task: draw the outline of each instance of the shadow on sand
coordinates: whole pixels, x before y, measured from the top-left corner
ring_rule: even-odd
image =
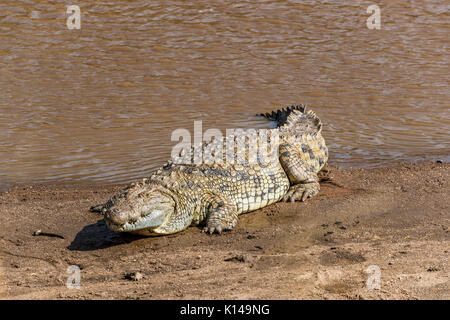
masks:
[[[79,251],[89,251],[111,247],[113,246],[131,242],[135,240],[145,238],[145,236],[143,236],[125,233],[117,233],[112,231],[108,229],[103,219],[97,221],[97,223],[86,226],[80,231],[79,231],[74,239],[71,243],[67,248],[70,250]]]

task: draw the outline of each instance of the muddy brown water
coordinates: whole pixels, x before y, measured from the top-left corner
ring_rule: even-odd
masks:
[[[375,1],[381,9],[381,30],[371,30],[366,27],[368,1],[362,1],[73,1],[3,0],[0,4],[0,184],[54,181],[91,181],[123,183],[145,176],[166,161],[175,142],[171,141],[171,133],[178,128],[193,130],[194,120],[203,120],[203,130],[210,128],[267,127],[267,123],[254,115],[290,104],[305,103],[317,112],[324,124],[324,134],[330,149],[331,163],[338,166],[382,166],[395,161],[429,159],[450,160],[449,63],[449,4],[444,1]],[[69,30],[66,25],[66,5],[79,4],[81,11],[81,30]]]

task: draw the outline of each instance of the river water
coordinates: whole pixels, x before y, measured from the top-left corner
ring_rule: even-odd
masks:
[[[381,29],[369,29],[365,23],[370,14],[365,11],[372,1],[198,1],[147,0],[125,1],[81,1],[1,0],[0,5],[0,184],[54,181],[92,181],[122,183],[146,176],[169,158],[171,149],[177,142],[171,141],[171,133],[178,128],[193,130],[194,120],[202,120],[203,130],[210,128],[269,127],[267,123],[254,115],[291,104],[305,103],[319,115],[324,125],[323,133],[330,150],[330,163],[342,167],[362,167],[385,166],[395,162],[428,159],[450,160],[450,64],[449,44],[450,34],[449,3],[445,1],[375,1],[381,10]],[[69,30],[66,24],[68,5],[79,5],[81,12],[81,29]]]

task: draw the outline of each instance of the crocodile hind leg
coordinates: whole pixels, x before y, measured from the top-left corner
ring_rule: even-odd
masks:
[[[327,181],[332,181],[333,179],[332,171],[328,165],[329,164],[325,164],[321,170],[317,173],[320,182]]]
[[[236,206],[230,203],[228,200],[217,197],[210,201],[209,208],[209,212],[203,232],[211,234],[215,232],[219,234],[225,230],[231,230],[237,223],[238,219],[238,215]]]
[[[288,201],[293,202],[297,200],[303,201],[316,195],[320,189],[319,179],[312,165],[306,160],[302,159],[300,152],[293,146],[289,144],[280,145],[280,162],[282,166],[289,178],[291,185],[288,191],[281,201],[287,202]]]

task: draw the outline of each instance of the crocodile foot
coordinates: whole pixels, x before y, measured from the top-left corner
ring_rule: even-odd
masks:
[[[215,233],[220,234],[224,231],[227,231],[232,229],[236,223],[238,221],[225,221],[221,219],[220,220],[218,219],[210,218],[207,222],[205,227],[201,231],[205,233],[211,234]],[[234,218],[233,216],[230,218]]]
[[[221,234],[223,230],[225,230],[227,229],[222,227],[224,226],[219,225],[217,226],[205,226],[202,230],[202,232],[210,234],[216,233]]]
[[[317,175],[318,175],[319,181],[324,182],[333,180],[332,171],[328,165],[329,164],[325,164],[325,166],[319,171]]]
[[[320,186],[318,182],[313,182],[309,183],[298,184],[291,186],[287,193],[283,198],[282,201],[285,202],[293,202],[297,200],[303,201],[314,196],[319,192],[320,188]]]
[[[235,205],[234,205],[228,200],[222,197],[217,197],[210,201],[210,211],[207,219],[206,224],[202,231],[211,234],[216,233],[220,234],[226,230],[230,230],[236,225],[238,220],[238,216]]]

